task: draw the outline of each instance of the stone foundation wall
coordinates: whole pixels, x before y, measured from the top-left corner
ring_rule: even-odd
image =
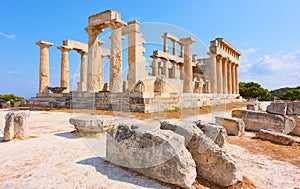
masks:
[[[35,97],[31,98],[31,100],[28,104],[28,106],[33,106],[51,108],[62,108],[85,109],[93,109],[110,110],[132,112],[142,112],[149,113],[162,111],[169,110],[177,108],[188,108],[206,106],[210,106],[220,104],[224,104],[232,102],[242,100],[235,98],[239,95],[217,94],[206,94],[184,93],[176,94],[178,93],[168,93],[154,92],[150,93],[132,92],[115,93],[105,92],[101,92],[99,93],[85,93],[43,94],[39,94]]]

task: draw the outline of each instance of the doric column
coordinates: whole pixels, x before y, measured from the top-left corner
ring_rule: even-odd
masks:
[[[69,93],[69,58],[68,56],[69,52],[71,49],[65,46],[58,46],[60,47],[56,47],[62,52],[61,61],[61,74],[60,83],[60,87],[65,87],[66,89],[62,92],[65,93]]]
[[[239,64],[236,64],[235,68],[236,72],[235,70],[236,84],[236,94],[239,94],[239,83],[238,74],[238,70]]]
[[[165,59],[162,59],[163,63],[163,76],[164,74],[166,78],[169,78],[169,71],[168,66],[169,60]]]
[[[172,65],[172,78],[177,79],[178,79],[177,67],[178,67],[176,62],[173,62]]]
[[[164,49],[163,47],[164,51],[164,52],[168,53],[168,39],[166,35],[168,34],[166,33],[165,32],[163,37],[162,35],[164,42]]]
[[[77,85],[78,89],[76,89],[80,92],[87,91],[87,53],[81,50],[77,50],[77,51],[81,56],[80,73],[80,82],[78,82],[78,87]]]
[[[162,71],[161,62],[159,62],[158,65],[158,76],[162,75]]]
[[[174,56],[175,55],[176,57],[176,41],[174,40],[172,40],[173,46],[172,52]]]
[[[180,80],[183,80],[183,64],[179,64],[180,78]]]
[[[101,29],[91,28],[87,28],[85,29],[89,36],[88,39],[88,53],[87,72],[87,92],[93,93],[101,91],[100,90],[98,80],[97,75],[98,77],[98,70],[99,59],[100,57],[98,51],[99,50],[98,43],[98,36],[103,30]]]
[[[217,70],[216,72],[217,66],[217,59],[216,61],[217,54],[209,53],[210,59],[210,63],[208,69],[209,70],[208,73],[209,73],[208,76],[209,76],[208,78],[210,85],[210,92],[213,93],[217,93]]]
[[[53,43],[46,42],[42,41],[37,41],[39,42],[34,43],[40,47],[40,61],[39,78],[39,93],[49,93],[48,86],[49,88],[49,47],[53,45]]]
[[[180,57],[184,58],[183,57],[183,53],[184,54],[183,50],[183,46],[184,45],[180,44]]]
[[[222,67],[222,60],[220,56],[217,56],[217,93],[219,94],[223,93],[223,82]]]
[[[223,81],[223,93],[226,94],[228,93],[227,88],[228,88],[227,85],[227,60],[228,62],[227,58],[223,58],[222,61],[222,67]]]
[[[155,56],[151,56],[152,60],[153,58],[152,63],[152,76],[158,76],[158,69],[159,65],[158,64],[158,58]]]
[[[99,88],[100,91],[103,90],[104,83],[104,79],[103,64],[103,57],[102,52],[98,52],[98,57],[99,55],[98,62],[99,60],[97,68],[98,68],[97,74],[98,72],[97,79],[97,84],[100,85],[96,87]],[[99,49],[103,48],[101,46],[105,43],[102,41],[98,41]]]
[[[236,94],[236,79],[235,74],[236,76],[235,70],[236,72],[235,67],[235,63],[232,63],[231,67],[232,66],[231,70],[232,68],[232,94]]]
[[[110,92],[115,93],[122,92],[123,81],[122,78],[122,30],[121,27],[123,26],[118,23],[112,23],[110,27],[112,29],[111,33],[111,37],[110,52],[111,52],[110,57]]]
[[[232,94],[232,75],[231,64],[231,60],[229,60],[226,62],[227,72],[227,94]]]
[[[184,50],[184,69],[183,86],[183,92],[186,93],[192,93],[193,91],[193,78],[192,61],[192,43],[193,43],[196,41],[192,38],[191,37],[187,38],[181,39],[182,44],[183,42]]]

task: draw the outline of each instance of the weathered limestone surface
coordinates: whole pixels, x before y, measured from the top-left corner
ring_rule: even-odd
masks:
[[[77,130],[83,133],[100,133],[105,132],[115,127],[119,124],[115,119],[106,119],[100,118],[97,116],[83,116],[85,117],[80,117],[70,118],[69,122],[73,125],[74,125]]]
[[[222,126],[226,129],[228,135],[240,136],[240,135],[244,133],[245,129],[245,125],[242,119],[232,118],[219,117],[215,117],[216,121],[216,123]]]
[[[145,130],[144,128],[134,124],[130,125],[121,123],[119,126],[109,131],[107,135],[106,157],[108,161],[119,166],[126,167],[143,174],[148,177],[156,179],[163,182],[173,184],[183,188],[190,188],[196,177],[195,163],[191,155],[185,147],[184,144],[184,138],[170,131],[159,130],[154,132]]]
[[[14,134],[15,134],[14,138],[19,139],[24,139],[28,137],[29,135],[28,129],[28,125],[26,124],[27,118],[30,115],[23,112],[18,112],[20,113],[15,113],[14,118]]]
[[[242,118],[245,124],[245,129],[247,130],[254,131],[258,131],[261,129],[265,129],[286,134],[288,134],[292,132],[292,131],[295,127],[295,121],[294,119],[290,117],[272,114],[265,112],[248,111],[244,111],[243,114]]]
[[[229,186],[237,183],[242,180],[243,176],[239,168],[231,157],[228,152],[223,150],[217,145],[209,138],[197,127],[195,123],[181,122],[175,121],[177,122],[172,123],[168,121],[162,121],[161,124],[161,129],[165,129],[170,130],[181,135],[185,137],[185,141],[187,149],[189,150],[193,158],[196,163],[197,169],[197,175],[207,180],[223,187]]]
[[[5,117],[5,121],[4,134],[4,141],[9,141],[13,139],[14,137],[14,113],[7,113]]]
[[[280,133],[278,133],[262,129],[260,131],[256,133],[256,137],[263,140],[268,140],[273,142],[276,143],[284,145],[292,145],[295,141],[293,137]]]
[[[268,107],[267,105],[267,110],[265,110],[269,113],[274,114],[284,115],[282,116],[286,115],[287,107],[287,103],[285,102],[272,102]]]
[[[292,134],[299,136],[300,136],[300,116],[297,116],[295,119],[296,125],[293,131],[292,130]]]
[[[257,104],[247,104],[247,110],[256,111],[260,110],[259,109]]]
[[[15,113],[11,112],[12,113],[7,113],[5,117],[4,139],[4,141],[9,141],[15,138],[18,139],[24,139],[28,137],[29,136],[28,129],[28,125],[26,124],[26,120],[28,116],[29,118],[29,114],[24,112],[19,112]]]
[[[226,138],[227,134],[225,128],[217,124],[213,123],[207,123],[203,121],[199,120],[200,121],[195,122],[197,127],[200,128],[203,133],[213,141],[220,147],[223,149],[227,148],[226,147]]]
[[[300,116],[300,101],[294,101],[296,102],[291,102],[287,103],[287,115],[295,115]]]
[[[236,109],[238,110],[232,110],[232,117],[242,119],[243,117],[244,112],[246,112],[246,110],[242,110]]]

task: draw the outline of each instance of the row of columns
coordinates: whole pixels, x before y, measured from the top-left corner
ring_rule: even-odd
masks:
[[[239,64],[233,62],[227,58],[223,57],[220,55],[211,55],[210,75],[214,76],[210,78],[211,84],[211,92],[213,93],[226,94],[238,94],[239,92],[238,77],[238,68]]]
[[[41,41],[35,43],[40,47],[40,64],[39,93],[48,93],[49,81],[49,48],[54,45],[52,43]],[[69,51],[73,49],[66,46],[58,46],[60,47],[56,47],[61,51],[62,54],[61,59],[61,68],[60,83],[60,87],[65,87],[66,89],[62,92],[66,93],[69,93],[70,89],[69,88]],[[80,82],[78,85],[78,91],[86,91],[87,65],[87,52],[81,49],[76,49],[77,52],[81,55],[80,76]]]
[[[164,42],[163,51],[167,53],[169,52],[168,47],[168,40],[170,39],[172,42],[172,55],[176,56],[176,44],[178,43],[180,46],[180,53],[179,57],[183,57],[183,44],[179,41],[172,38],[168,37],[168,33],[164,33],[163,37],[162,35]]]
[[[160,66],[158,60],[160,58],[154,55],[153,55],[151,56],[152,60],[152,76],[156,76],[163,75],[167,78],[169,78],[178,79],[180,74],[180,78],[182,81],[183,68],[183,64],[180,64],[176,62],[170,62],[169,60],[165,58],[161,58],[161,59],[163,63],[163,67]],[[169,69],[169,64],[171,63],[172,65],[171,69]],[[178,68],[180,72],[179,76],[178,74]],[[171,72],[168,71],[171,70]]]

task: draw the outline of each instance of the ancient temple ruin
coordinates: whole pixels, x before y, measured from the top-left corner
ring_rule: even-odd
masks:
[[[49,49],[54,43],[42,41],[36,43],[40,48],[40,66],[39,91],[36,97],[31,98],[30,105],[48,107],[60,107],[80,109],[102,109],[123,111],[155,112],[175,108],[199,107],[205,105],[223,104],[234,101],[239,95],[238,84],[238,69],[241,52],[234,47],[223,38],[217,38],[211,41],[208,54],[210,58],[197,58],[192,49],[192,45],[196,40],[188,36],[179,37],[167,32],[163,34],[163,50],[154,50],[151,56],[152,62],[147,62],[144,55],[145,49],[143,45],[145,40],[140,29],[140,23],[136,21],[127,22],[121,21],[121,13],[111,10],[102,12],[88,17],[88,26],[84,29],[88,35],[88,44],[72,40],[64,40],[61,46],[56,47],[61,51],[61,74],[59,87],[49,86]],[[80,80],[77,84],[77,90],[70,93],[69,74],[69,50],[76,50],[81,55],[80,74]],[[128,69],[127,80],[123,81],[122,56],[122,39],[126,35],[128,39]],[[99,41],[98,36],[107,28],[111,29],[110,42],[110,48],[102,48],[104,41]],[[110,64],[109,83],[104,83],[103,57],[109,57]],[[169,50],[168,41],[172,41],[172,49]],[[152,69],[149,74],[146,68],[148,64]],[[176,49],[179,45],[180,49]]]

